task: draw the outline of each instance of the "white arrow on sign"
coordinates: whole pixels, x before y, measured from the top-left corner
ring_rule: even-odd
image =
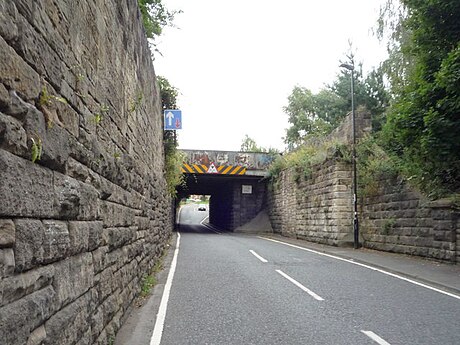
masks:
[[[166,117],[168,120],[168,126],[172,126],[172,121],[174,117],[174,114],[172,112],[168,112],[166,115]]]

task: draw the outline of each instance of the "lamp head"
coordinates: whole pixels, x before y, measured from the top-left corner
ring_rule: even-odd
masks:
[[[354,70],[354,66],[350,64],[342,63],[339,67],[348,69],[348,70],[352,71]]]

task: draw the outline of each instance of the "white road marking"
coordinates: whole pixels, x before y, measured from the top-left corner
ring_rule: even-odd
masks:
[[[250,252],[257,258],[258,258],[261,262],[266,263],[269,261],[265,259],[259,255],[253,250],[249,250],[249,252]]]
[[[399,279],[430,290],[452,297],[456,299],[460,300],[460,296],[452,293],[447,292],[442,290],[416,281],[393,273],[385,271],[381,269],[347,259],[343,258],[333,255],[320,252],[310,249],[288,243],[268,238],[264,237],[258,236],[259,238],[270,241],[282,244],[299,249],[320,255],[332,258],[338,260],[346,262],[369,269]]]
[[[164,289],[163,294],[160,305],[155,324],[153,333],[150,341],[150,345],[160,345],[164,324],[170,292],[175,271],[177,263],[177,259],[179,251],[180,237],[181,237],[179,231],[177,234],[177,240],[176,247],[170,269]]]
[[[208,218],[209,220],[209,216],[207,216],[204,218],[203,219],[200,223],[201,225],[205,225],[203,224]]]
[[[183,207],[181,206],[179,209],[178,213],[177,214],[176,224],[180,224],[180,218],[181,212]]]
[[[370,331],[361,330],[362,334],[363,333],[373,340],[377,343],[381,345],[390,345],[390,343],[389,343],[376,334],[374,332]]]
[[[323,301],[324,299],[298,282],[294,279],[280,270],[276,270],[276,272],[277,272],[285,278],[304,291],[314,298],[319,301]]]

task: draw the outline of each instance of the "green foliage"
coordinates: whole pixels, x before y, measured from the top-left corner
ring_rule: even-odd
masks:
[[[184,154],[177,149],[177,143],[175,133],[175,131],[164,131],[164,141],[165,163],[165,175],[169,194],[175,198],[177,195],[177,187],[185,183],[184,176],[181,169],[184,159]],[[178,89],[172,86],[166,78],[159,76],[158,75],[157,80],[160,90],[160,94],[162,102],[162,110],[171,109],[175,109],[177,105],[176,102],[178,94]]]
[[[47,88],[44,86],[42,89],[42,90],[39,97],[39,106],[41,107],[45,106],[49,106],[51,105],[53,100],[60,102],[64,104],[67,104],[67,100],[61,97],[56,96],[52,95],[49,94]]]
[[[263,147],[257,145],[257,144],[254,139],[250,138],[246,133],[245,137],[242,142],[240,149],[241,152],[250,152],[263,153],[267,153],[275,155],[279,154],[279,151],[276,149],[271,147],[267,149]]]
[[[138,0],[138,3],[147,37],[151,39],[154,39],[162,34],[163,28],[167,26],[172,26],[172,23],[176,14],[180,13],[180,11],[169,11],[164,5],[161,0]]]
[[[184,174],[180,171],[185,158],[185,154],[177,149],[174,145],[168,145],[168,147],[165,151],[165,175],[167,183],[167,187],[168,191],[171,196],[176,197],[177,193],[176,188],[184,184]]]
[[[286,132],[285,141],[290,150],[300,145],[312,136],[323,136],[339,125],[344,118],[351,110],[351,76],[349,71],[342,70],[334,82],[315,94],[303,87],[295,86],[291,94],[288,98],[288,105],[284,107],[284,111],[288,116],[288,120],[291,125]],[[373,126],[379,130],[384,120],[383,114],[389,102],[389,96],[385,88],[383,78],[383,70],[379,68],[371,72],[364,79],[362,71],[362,64],[357,65],[354,72],[355,84],[354,92],[355,107],[364,106],[373,115]],[[353,64],[353,56],[350,54],[351,63]]]
[[[401,171],[397,162],[385,152],[375,139],[371,137],[368,137],[360,142],[356,147],[357,155],[358,186],[360,190],[360,195],[365,196],[370,196],[377,195],[379,191],[379,188],[384,181],[394,181],[398,178]]]
[[[156,279],[154,275],[149,275],[143,277],[141,285],[141,297],[145,298],[146,297],[150,294],[151,289],[155,286],[156,282]]]
[[[157,76],[157,80],[160,90],[160,95],[162,102],[162,108],[163,110],[170,109],[175,109],[176,107],[177,98],[179,93],[179,90],[170,84],[168,80],[164,77],[160,76]]]
[[[400,16],[398,24],[405,36],[396,35],[393,54],[390,61],[395,61],[397,57],[402,57],[403,62],[411,60],[411,67],[404,70],[404,86],[394,87],[394,101],[388,114],[388,120],[384,127],[382,135],[384,146],[391,154],[401,160],[401,167],[405,175],[414,181],[428,196],[435,198],[460,191],[460,107],[459,87],[460,83],[460,2],[456,0],[401,0],[404,16]],[[395,82],[390,75],[390,81]]]
[[[383,226],[382,233],[384,235],[390,235],[391,233],[391,231],[394,227],[396,223],[396,219],[394,218],[390,218],[386,219]]]
[[[42,143],[41,138],[37,135],[34,136],[36,137],[31,137],[30,139],[32,143],[31,148],[31,160],[34,164],[38,159],[39,161],[41,159],[42,151]]]
[[[320,140],[319,142],[303,145],[288,154],[278,156],[270,166],[269,171],[271,181],[276,183],[282,171],[286,169],[294,169],[295,173],[294,177],[297,182],[302,178],[307,178],[310,176],[312,166],[323,163],[328,159],[335,159],[348,162],[351,162],[351,152],[350,147],[338,140]]]
[[[109,111],[110,107],[103,103],[102,103],[100,107],[99,112],[96,112],[93,119],[96,125],[97,125],[102,121],[104,114],[105,114]]]
[[[128,110],[130,114],[136,111],[140,106],[142,104],[143,96],[142,92],[138,90],[134,98],[132,98],[129,102],[129,106]]]

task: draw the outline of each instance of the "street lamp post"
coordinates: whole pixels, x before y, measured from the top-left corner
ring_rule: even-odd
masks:
[[[344,63],[339,66],[346,69],[351,72],[351,96],[352,118],[352,158],[353,180],[353,229],[354,239],[353,243],[354,249],[358,249],[360,247],[359,240],[359,225],[358,220],[357,197],[357,179],[356,156],[356,135],[355,116],[354,93],[354,64],[346,64]]]

